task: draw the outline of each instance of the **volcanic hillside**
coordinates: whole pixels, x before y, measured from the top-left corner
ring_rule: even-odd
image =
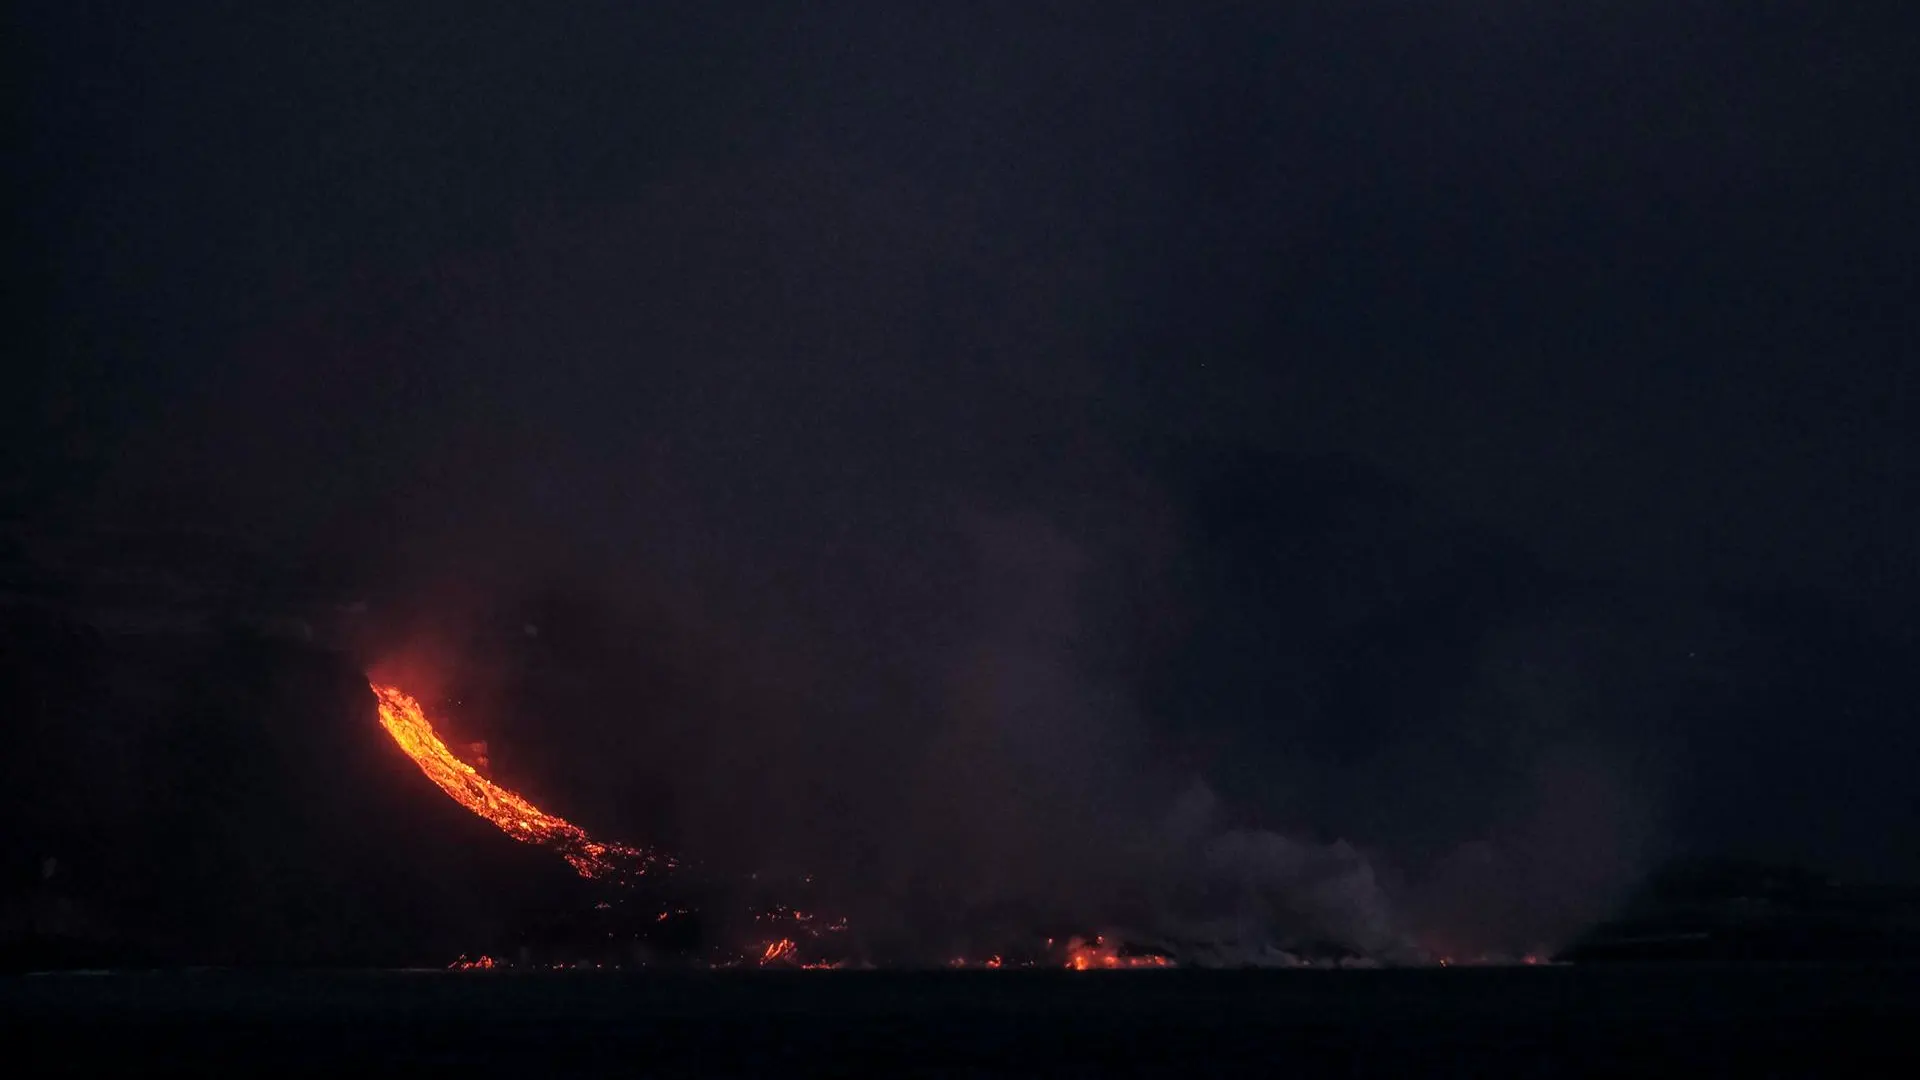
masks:
[[[111,635],[51,608],[0,608],[0,705],[9,719],[7,752],[0,759],[8,809],[0,833],[0,940],[9,967],[143,964],[443,964],[463,952],[501,946],[503,933],[551,908],[578,906],[583,883],[552,853],[513,842],[442,794],[394,744],[375,718],[375,700],[358,666],[341,654],[245,630]]]

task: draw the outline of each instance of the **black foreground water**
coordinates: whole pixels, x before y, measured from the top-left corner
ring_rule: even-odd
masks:
[[[557,1075],[812,1076],[1620,1075],[1658,1070],[1678,1075],[1796,1076],[1920,1075],[1920,968],[1649,967],[1377,971],[1017,973],[455,974],[438,972],[69,974],[0,979],[0,1047],[9,1073],[206,1073],[211,1071],[343,1076],[369,1069],[532,1077]]]

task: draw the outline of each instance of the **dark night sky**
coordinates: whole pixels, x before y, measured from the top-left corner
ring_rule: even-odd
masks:
[[[672,787],[683,834],[723,848],[745,814],[845,874],[940,882],[894,849],[939,843],[970,874],[1067,890],[1075,866],[1049,852],[1155,808],[1193,772],[1247,823],[1353,839],[1428,885],[1408,907],[1445,910],[1449,868],[1487,847],[1525,853],[1513,904],[1557,903],[1668,850],[1757,852],[1888,874],[1914,871],[1912,619],[1920,599],[1920,349],[1914,18],[1900,4],[1447,1],[1430,3],[929,5],[373,4],[53,4],[15,10],[15,354],[0,495],[13,530],[159,520],[224,528],[293,562],[486,608],[588,593],[603,683],[653,678],[674,705],[553,735],[597,760],[609,807],[635,787]]]

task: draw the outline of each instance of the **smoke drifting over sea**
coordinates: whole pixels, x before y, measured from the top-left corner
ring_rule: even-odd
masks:
[[[524,222],[498,244],[356,289],[267,334],[140,436],[106,487],[105,505],[182,507],[365,588],[401,684],[449,702],[515,788],[570,819],[728,871],[816,875],[876,949],[939,955],[1012,922],[1108,927],[1243,959],[1321,945],[1376,957],[1528,950],[1564,941],[1699,821],[1668,795],[1689,754],[1682,721],[1729,714],[1758,688],[1747,625],[1703,597],[1661,598],[1560,576],[1493,532],[1448,514],[1359,458],[1298,453],[1284,433],[1202,430],[1178,406],[1155,410],[1153,369],[1114,340],[1127,308],[1094,240],[1066,236],[1039,246],[985,230],[944,194],[801,152],[775,166],[687,168],[627,204]],[[288,497],[288,476],[330,478]]]

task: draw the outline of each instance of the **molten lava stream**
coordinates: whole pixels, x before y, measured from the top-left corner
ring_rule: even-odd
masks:
[[[585,831],[562,818],[544,812],[513,791],[490,782],[465,762],[456,757],[438,736],[417,700],[394,686],[370,684],[378,702],[379,721],[401,749],[418,765],[424,774],[458,803],[517,840],[549,847],[566,859],[583,878],[600,878],[617,873],[642,874],[657,863],[671,866],[671,860],[655,853],[625,845],[594,841]]]

